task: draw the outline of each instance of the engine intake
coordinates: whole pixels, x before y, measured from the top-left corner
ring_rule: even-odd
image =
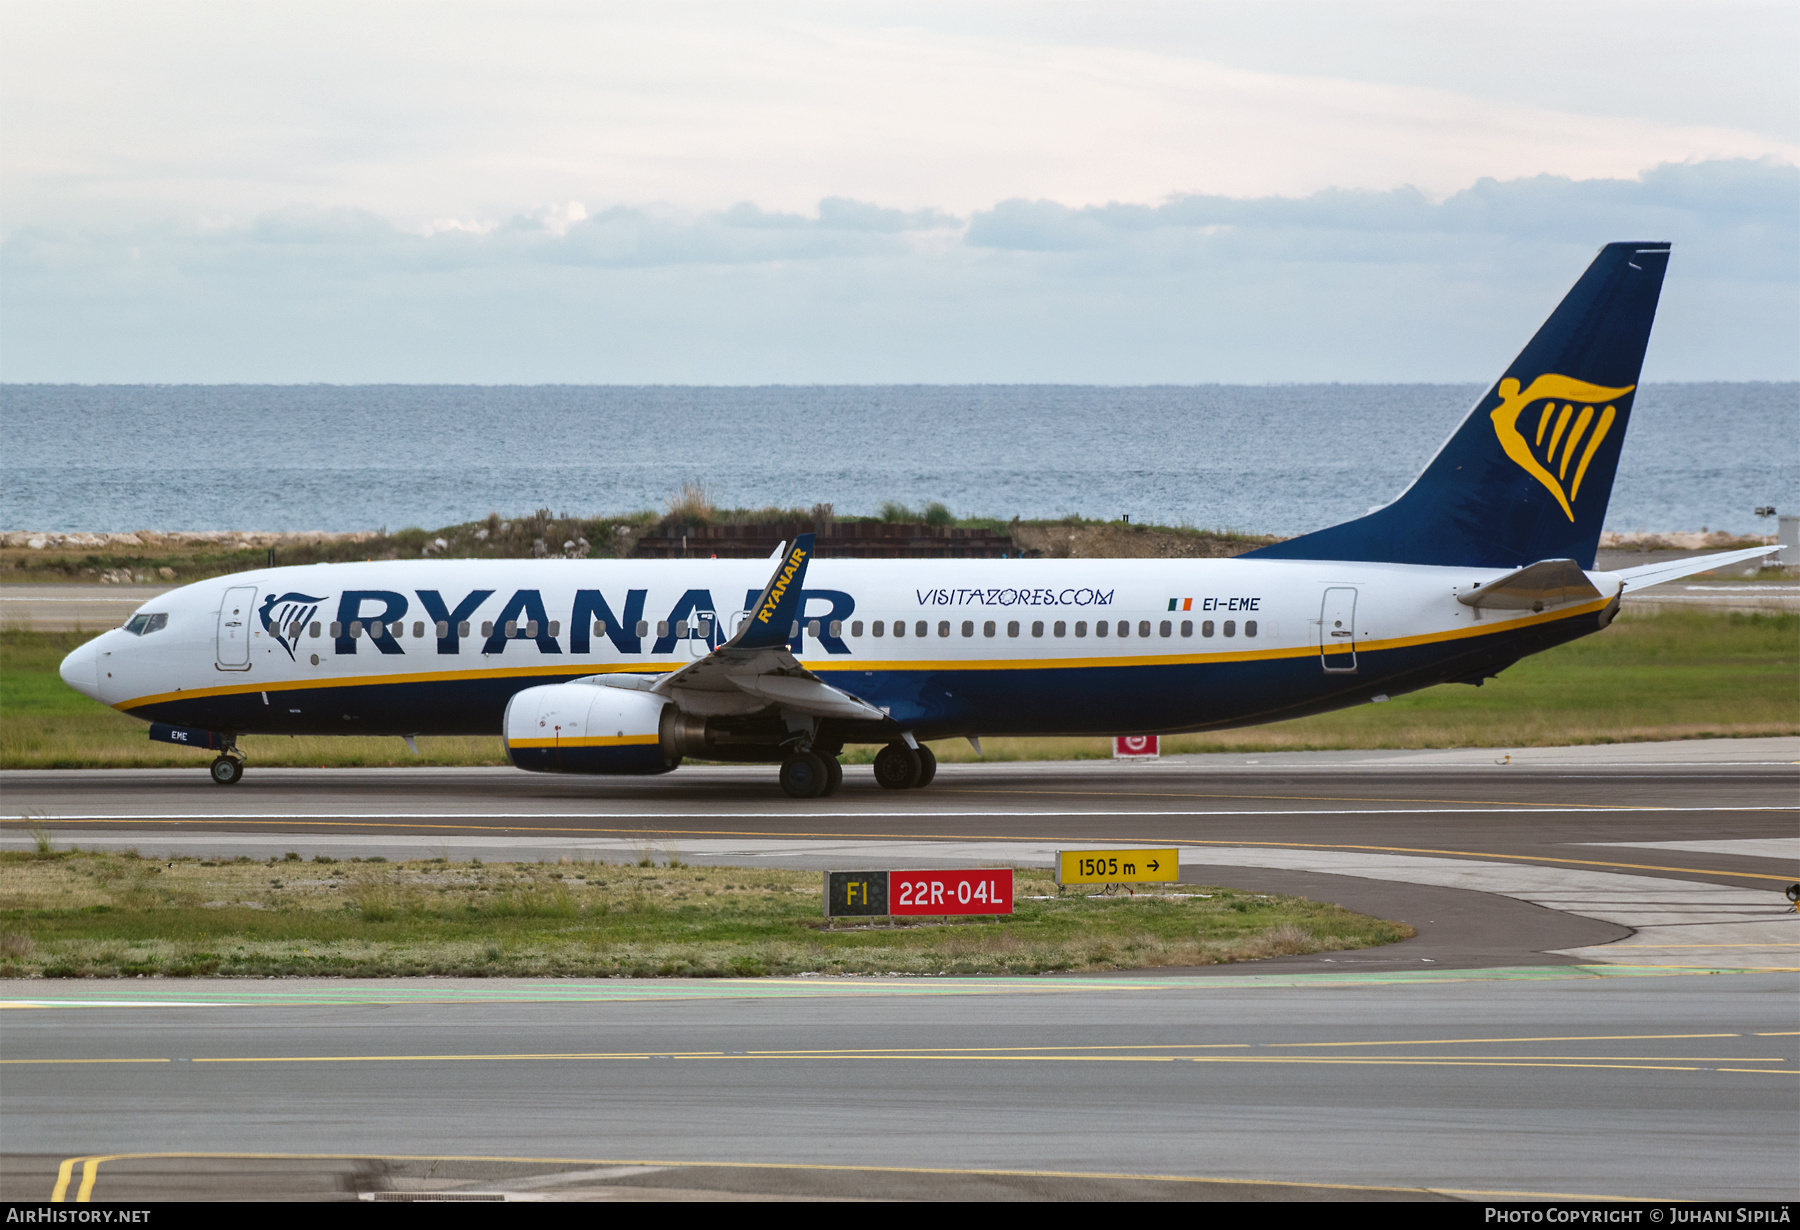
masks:
[[[581,683],[565,683],[528,688],[514,695],[504,716],[504,736],[509,758],[516,767],[530,771],[606,775],[647,775],[669,772],[681,762],[681,750],[665,750],[662,734],[665,714],[680,715],[666,698],[652,693]]]

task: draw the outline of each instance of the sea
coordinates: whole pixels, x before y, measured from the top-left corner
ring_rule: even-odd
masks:
[[[1359,515],[1403,491],[1484,391],[1479,385],[1375,384],[1120,387],[992,385],[710,387],[335,385],[79,386],[0,384],[0,529],[65,531],[188,530],[348,530],[428,528],[539,509],[590,517],[667,507],[687,484],[700,484],[720,508],[806,507],[829,502],[838,515],[873,515],[887,501],[918,509],[937,500],[959,516],[1053,518],[1071,514],[1290,536]],[[1758,507],[1800,512],[1800,382],[1650,384],[1639,392],[1606,522],[1609,530],[1775,532]]]

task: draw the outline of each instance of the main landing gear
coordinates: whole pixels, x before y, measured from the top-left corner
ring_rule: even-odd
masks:
[[[780,770],[780,783],[785,793],[796,799],[826,797],[835,793],[841,785],[843,777],[842,766],[835,756],[823,756],[809,750],[795,753],[784,761]]]
[[[935,776],[937,765],[935,756],[927,746],[921,744],[915,749],[902,742],[886,745],[874,760],[875,779],[882,787],[892,790],[921,788],[929,784]]]

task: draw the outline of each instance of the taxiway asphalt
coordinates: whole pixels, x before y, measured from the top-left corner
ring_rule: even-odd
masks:
[[[799,803],[783,797],[766,769],[699,769],[636,782],[559,779],[488,770],[251,770],[234,789],[212,787],[199,770],[0,774],[4,843],[15,848],[38,826],[58,841],[172,853],[591,858],[678,851],[685,861],[821,867],[904,861],[1037,863],[1062,845],[1178,844],[1185,879],[1305,894],[1414,923],[1419,938],[1385,949],[1193,971],[1088,978],[344,983],[306,980],[2,984],[0,1183],[7,1198],[45,1198],[68,1162],[64,1198],[137,1195],[401,1196],[434,1185],[522,1197],[965,1196],[1134,1198],[1568,1195],[1787,1199],[1797,1194],[1791,1159],[1800,1151],[1795,1016],[1800,925],[1780,891],[1800,875],[1800,741],[1789,739],[1539,750],[1170,758],[1159,764],[946,765],[930,789],[893,795],[853,768],[835,798]]]

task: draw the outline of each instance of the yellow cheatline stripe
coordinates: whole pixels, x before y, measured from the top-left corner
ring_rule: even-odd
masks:
[[[1093,1179],[1349,1191],[1427,1193],[1498,1199],[1545,1199],[1667,1203],[1665,1198],[1583,1193],[1432,1187],[1405,1187],[1147,1173],[1024,1169],[924,1167],[840,1164],[647,1159],[623,1159],[481,1155],[386,1155],[367,1153],[238,1153],[196,1152],[125,1153],[69,1158],[63,1164],[64,1171],[81,1161],[86,1173],[95,1173],[102,1163],[125,1160],[272,1160],[458,1162],[505,1163],[587,1167],[638,1166],[678,1169],[708,1168],[771,1171],[787,1170],[832,1173],[908,1174],[919,1175]],[[93,1185],[89,1182],[78,1199],[85,1200]]]
[[[1800,1031],[1760,1031],[1748,1036],[1765,1037],[1800,1036]]]
[[[169,701],[251,693],[485,679],[621,673],[662,674],[695,659],[672,657],[628,663],[598,664],[574,660],[545,665],[275,681],[256,681],[148,695],[112,704],[122,712]],[[884,671],[983,671],[1158,667],[1311,657],[1321,652],[1316,645],[1272,649],[1134,657],[1036,658],[1001,660],[818,660],[802,657],[800,665],[816,673]],[[1357,652],[1366,653],[1457,640],[1498,635],[1534,625],[1574,618],[1601,610],[1611,599],[1602,598],[1565,609],[1488,622],[1487,626],[1451,629],[1432,633],[1358,642]]]
[[[657,744],[660,737],[656,734],[637,734],[639,735],[568,737],[541,739],[505,739],[508,748],[564,748],[595,747]]]
[[[633,663],[597,664],[572,660],[559,664],[442,671],[422,671],[417,673],[282,680],[190,689],[151,695],[114,703],[111,707],[124,711],[154,703],[215,696],[317,689],[500,678],[526,678],[556,675],[583,677],[598,674],[662,674],[680,663],[655,661]]]

